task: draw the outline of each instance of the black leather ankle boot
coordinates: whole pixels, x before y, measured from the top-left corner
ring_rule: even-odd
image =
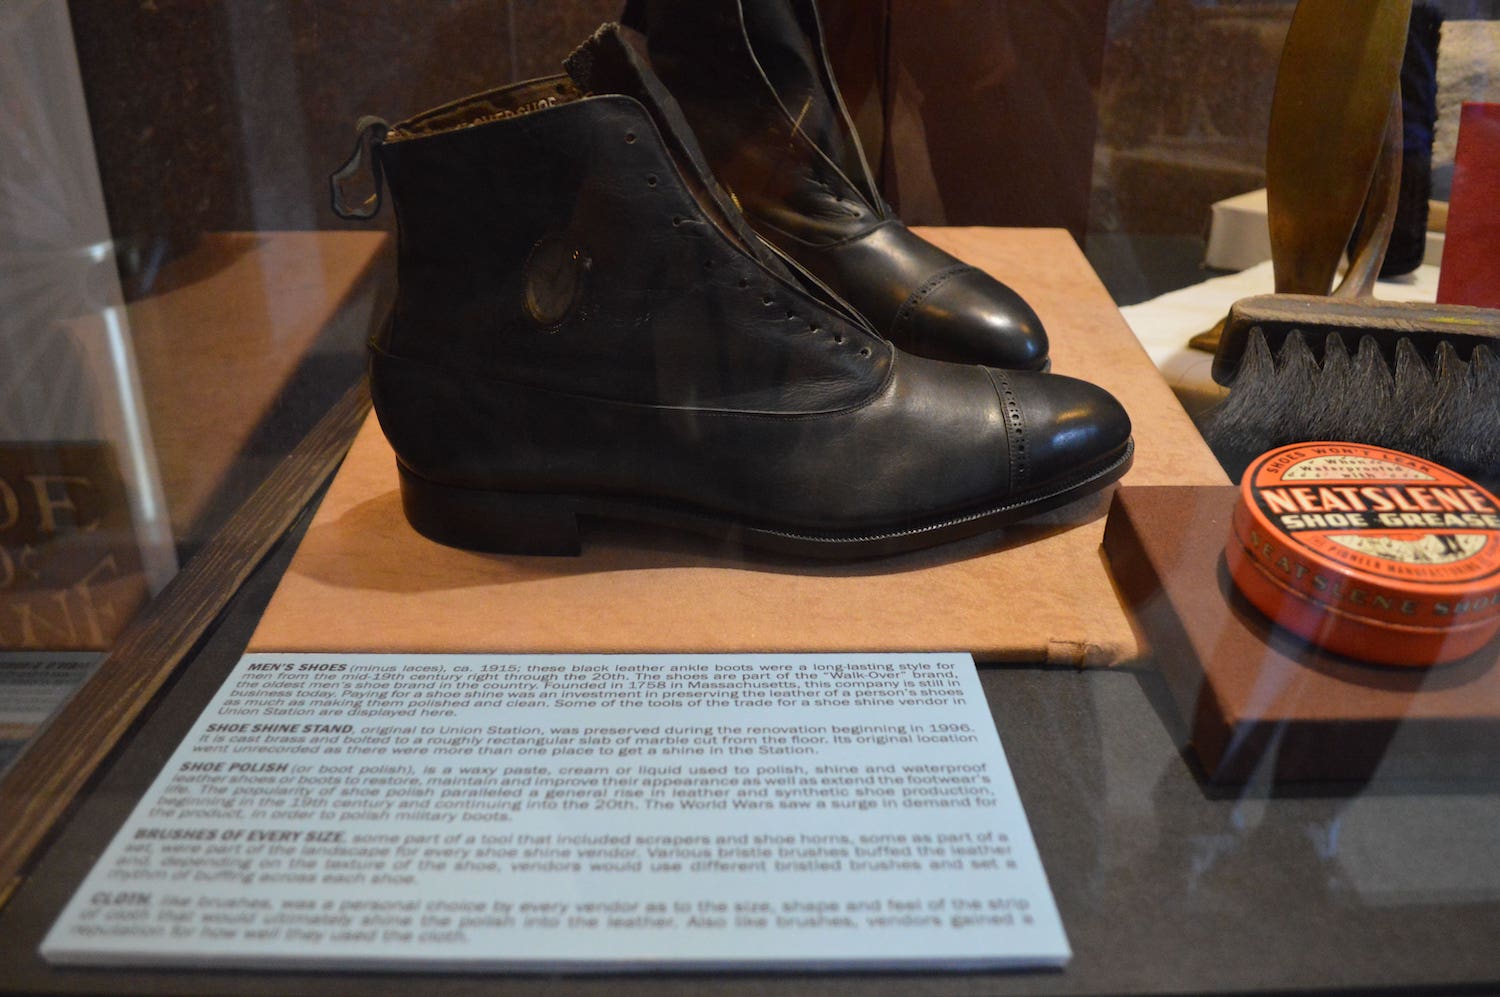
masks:
[[[757,240],[707,170],[668,96],[617,32],[606,27],[569,64],[578,81],[551,77],[482,94],[397,123],[374,147],[375,163],[389,185],[399,221],[398,290],[392,317],[370,348],[375,411],[398,459],[405,512],[418,531],[447,544],[502,552],[577,553],[579,516],[665,523],[776,551],[844,558],[906,550],[981,532],[1096,490],[1125,472],[1131,457],[1129,418],[1111,396],[1089,383],[1042,373],[1002,371],[912,357],[894,348],[837,298],[800,278]]]
[[[848,300],[880,332],[901,348],[929,357],[1018,369],[1044,369],[1049,345],[1041,321],[1013,289],[923,240],[906,228],[880,196],[831,72],[814,0],[629,0],[622,21],[647,35],[652,68],[676,98],[721,182],[731,190],[758,232]]]

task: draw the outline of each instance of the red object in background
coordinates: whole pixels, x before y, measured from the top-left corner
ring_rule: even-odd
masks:
[[[1462,107],[1448,221],[1437,296],[1438,303],[1500,308],[1500,103],[1465,103]]]

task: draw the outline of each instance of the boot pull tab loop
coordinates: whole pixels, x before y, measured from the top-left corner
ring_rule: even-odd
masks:
[[[354,148],[349,157],[329,178],[331,209],[342,219],[363,221],[374,218],[379,212],[383,199],[383,174],[380,159],[373,154],[374,146],[384,141],[390,127],[387,122],[377,116],[363,116],[356,124],[358,135]],[[368,160],[374,190],[352,207],[345,195],[345,186],[360,173]]]

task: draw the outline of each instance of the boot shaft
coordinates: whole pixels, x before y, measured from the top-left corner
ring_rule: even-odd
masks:
[[[644,36],[653,67],[681,103],[688,123],[698,132],[710,164],[735,194],[758,231],[858,310],[865,320],[898,347],[933,358],[1031,370],[1048,366],[1048,340],[1039,316],[1015,290],[930,244],[904,226],[880,199],[851,121],[833,79],[814,0],[630,0],[625,15]]]
[[[389,356],[441,366],[459,363],[473,373],[537,387],[633,403],[736,411],[813,412],[855,406],[882,382],[890,346],[754,258],[685,179],[657,124],[640,103],[627,96],[587,96],[560,76],[489,92],[397,124],[376,151],[399,219],[398,294],[392,321],[376,345]]]
[[[834,241],[891,217],[878,192],[832,74],[815,5],[811,0],[766,0],[752,4],[736,0],[632,0],[624,14],[628,24],[646,34],[652,67],[682,105],[716,172],[760,223],[812,244]]]

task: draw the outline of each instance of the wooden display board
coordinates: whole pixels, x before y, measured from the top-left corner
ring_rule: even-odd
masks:
[[[1140,650],[1099,555],[1108,492],[1002,532],[907,555],[835,565],[719,550],[711,540],[611,522],[586,533],[581,558],[486,555],[443,547],[416,534],[402,518],[393,454],[372,418],[356,440],[251,642],[250,650],[314,651],[697,652],[861,650],[952,650],[972,652],[979,660],[1107,665],[1135,658]],[[1060,230],[969,229],[926,230],[931,240],[1009,283],[1036,308],[1051,334],[1055,371],[1093,380],[1118,396],[1132,416],[1138,456],[1125,481],[1147,484],[1223,484],[1222,471],[1069,236]]]

